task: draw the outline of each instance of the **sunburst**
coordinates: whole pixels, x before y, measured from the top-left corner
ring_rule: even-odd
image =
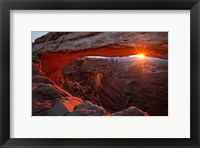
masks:
[[[139,59],[143,60],[145,57],[146,56],[142,53],[136,55]]]

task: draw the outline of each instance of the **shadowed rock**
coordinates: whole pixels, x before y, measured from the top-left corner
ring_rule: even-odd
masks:
[[[72,112],[66,115],[69,116],[100,116],[105,115],[105,110],[103,108],[93,104],[91,102],[87,101],[85,101],[85,102],[75,107],[73,112]]]
[[[35,63],[41,63],[41,61],[38,56],[38,54],[32,54],[32,62]]]
[[[32,66],[32,73],[33,77],[35,75],[40,75],[40,73],[41,73],[39,68]]]
[[[38,116],[63,116],[68,113],[70,112],[66,109],[66,108],[62,102],[59,102],[55,104],[51,109],[41,112],[35,115]]]
[[[61,98],[61,96],[60,94],[52,85],[48,84],[42,84],[42,83],[38,85],[36,89],[33,90],[32,94],[33,100],[43,99],[48,100],[59,98]]]
[[[135,106],[131,106],[133,107],[130,107],[121,111],[110,114],[112,116],[148,116],[148,113],[142,111],[136,107]]]
[[[32,74],[33,76],[38,75],[42,75],[43,74],[41,70],[41,63],[38,63],[32,62]]]
[[[48,78],[44,76],[42,76],[36,75],[38,76],[33,76],[32,78],[32,82],[35,83],[39,83],[52,84],[56,84]]]

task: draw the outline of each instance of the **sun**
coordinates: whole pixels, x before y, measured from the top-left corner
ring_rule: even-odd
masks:
[[[136,56],[140,59],[144,59],[145,57],[145,55],[143,54],[139,54]]]

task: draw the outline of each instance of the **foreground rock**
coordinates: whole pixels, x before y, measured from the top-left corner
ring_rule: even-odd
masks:
[[[57,102],[53,107],[47,110],[40,112],[35,115],[40,116],[63,116],[69,113],[69,112],[65,106],[64,107],[64,103],[60,102]]]
[[[93,104],[91,102],[87,101],[83,102],[85,103],[79,105],[74,108],[74,111],[66,115],[71,116],[101,116],[106,114],[105,110],[103,108]]]
[[[79,104],[83,103],[83,100],[79,98],[74,97],[69,93],[65,91],[56,85],[56,84],[46,77],[42,76],[34,76],[32,79],[32,115],[63,115],[67,113],[69,112],[67,111],[72,111],[75,106]],[[47,112],[45,111],[50,110]]]
[[[46,77],[42,76],[34,76],[32,79],[32,115],[37,116],[101,116],[106,114],[105,110],[103,108],[93,104],[91,102],[87,101],[84,102],[82,99],[72,96],[71,94],[63,90],[59,87],[56,84]]]
[[[124,110],[114,113],[110,114],[112,116],[148,116],[148,113],[147,112],[143,112],[143,111],[134,106],[130,107]]]
[[[101,116],[108,115],[110,114],[104,110],[105,109],[101,107],[94,104],[89,101],[83,101],[82,99],[74,97],[69,93],[65,91],[60,88],[53,82],[49,79],[43,76],[34,76],[33,78],[32,91],[32,115],[35,116]],[[113,116],[140,116],[149,115],[135,107],[131,107],[129,108],[109,115]]]

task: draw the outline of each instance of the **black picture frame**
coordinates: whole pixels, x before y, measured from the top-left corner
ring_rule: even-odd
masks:
[[[14,148],[24,147],[28,148],[37,147],[82,147],[80,148],[89,147],[138,147],[142,148],[158,146],[164,148],[168,147],[173,148],[181,147],[188,148],[200,148],[200,101],[199,99],[200,95],[199,91],[200,77],[199,78],[200,70],[200,60],[197,58],[200,57],[200,4],[199,0],[94,0],[45,0],[0,0],[0,143],[1,147],[16,147]],[[124,139],[76,139],[30,139],[22,138],[16,139],[10,138],[10,10],[59,10],[62,9],[67,9],[82,10],[86,9],[101,10],[111,9],[112,10],[151,10],[190,10],[191,40],[190,38],[191,48],[191,61],[190,80],[191,84],[190,88],[191,96],[191,119],[190,121],[191,125],[190,129],[191,133],[191,138],[186,139],[160,138],[152,139],[148,138]]]

